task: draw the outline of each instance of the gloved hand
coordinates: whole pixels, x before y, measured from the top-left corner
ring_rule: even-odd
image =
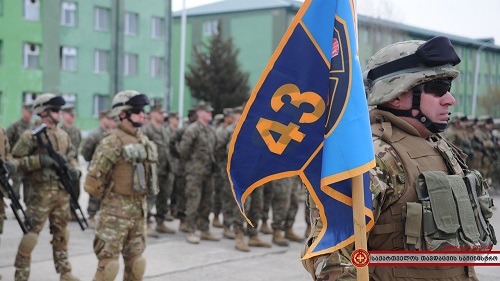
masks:
[[[52,167],[55,169],[59,168],[59,167],[57,163],[54,159],[47,155],[43,154],[41,154],[40,156],[39,154],[40,161],[40,165],[43,167],[48,167],[48,168]]]
[[[73,168],[72,166],[68,168],[68,170],[70,177],[72,180],[76,180],[80,179],[81,173],[81,172],[78,168],[74,167]]]
[[[17,165],[13,164],[15,163],[9,162],[5,162],[5,166],[9,175],[12,175],[16,173],[17,169]]]

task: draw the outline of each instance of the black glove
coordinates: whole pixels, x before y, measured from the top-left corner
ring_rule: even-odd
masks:
[[[60,167],[58,166],[57,162],[54,159],[47,155],[43,154],[39,155],[40,164],[42,167],[46,167],[48,168],[52,167],[56,169]]]
[[[68,170],[71,180],[76,180],[80,179],[81,173],[81,172],[78,168],[74,167],[72,167],[72,166],[68,168]]]

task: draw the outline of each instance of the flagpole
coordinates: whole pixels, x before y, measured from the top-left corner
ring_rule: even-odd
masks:
[[[364,209],[365,208],[364,197],[364,193],[363,174],[361,174],[352,178],[352,188],[353,210],[354,231],[355,241],[355,249],[361,249],[367,251],[366,229],[366,225]],[[369,281],[369,273],[368,266],[363,267],[357,267],[357,281]]]

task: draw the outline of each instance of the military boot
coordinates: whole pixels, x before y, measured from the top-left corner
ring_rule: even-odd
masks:
[[[235,239],[235,232],[230,229],[230,227],[224,226],[223,236],[228,239]]]
[[[164,215],[165,220],[170,221],[172,221],[176,218],[173,216],[171,211],[168,211],[167,214]]]
[[[219,216],[215,216],[212,222],[212,226],[217,228],[221,228],[224,227],[223,223],[219,220]]]
[[[88,228],[93,229],[97,228],[96,227],[96,223],[95,218],[94,216],[90,216],[88,220]]]
[[[272,247],[271,243],[269,243],[260,239],[257,234],[256,235],[250,236],[248,241],[248,245],[254,247],[263,247],[268,248]]]
[[[272,234],[273,232],[267,223],[267,221],[262,221],[262,224],[260,228],[260,232],[264,234]]]
[[[300,243],[303,242],[303,238],[298,235],[296,235],[293,231],[291,227],[285,230],[285,238],[291,241],[298,242]]]
[[[186,241],[189,243],[194,244],[199,244],[200,240],[201,239],[192,232],[188,232],[190,233],[187,233],[186,237]]]
[[[150,222],[148,222],[147,225],[147,236],[149,237],[158,238],[159,236],[158,232],[155,232],[157,231],[153,229]]]
[[[214,235],[208,230],[206,231],[202,231],[201,236],[200,235],[201,240],[214,241],[219,241],[220,239],[220,238]]]
[[[236,233],[235,242],[235,248],[240,251],[244,252],[248,252],[250,251],[249,246],[245,243],[244,238],[243,232],[239,231],[241,232]]]
[[[165,222],[163,222],[158,224],[157,224],[156,228],[156,232],[160,233],[169,234],[174,234],[177,232],[173,229],[168,227]]]
[[[188,232],[187,223],[185,221],[181,220],[179,226],[179,231],[187,233]]]
[[[280,229],[274,229],[274,231],[272,241],[275,244],[279,246],[288,246],[289,244],[288,240],[282,236],[282,234]]]
[[[67,272],[61,273],[60,280],[61,281],[80,281],[80,279],[76,277],[69,271]]]

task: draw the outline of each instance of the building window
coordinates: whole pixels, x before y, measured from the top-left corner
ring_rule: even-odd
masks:
[[[76,71],[77,69],[77,49],[73,47],[61,47],[61,68],[64,70],[72,71]]]
[[[95,29],[100,30],[106,31],[109,30],[110,14],[110,10],[107,8],[100,7],[96,7],[95,10]]]
[[[66,26],[75,26],[76,24],[76,15],[77,7],[76,3],[72,2],[62,2],[61,5],[61,25]]]
[[[40,45],[29,43],[24,43],[23,46],[23,66],[26,68],[30,68],[34,69],[39,68],[39,63]]]
[[[63,93],[62,96],[65,101],[65,107],[75,107],[76,109],[76,94],[68,93]]]
[[[123,74],[126,76],[133,76],[137,74],[137,55],[135,54],[124,54],[124,61],[123,65],[124,69]]]
[[[33,104],[39,94],[40,93],[30,92],[23,92],[23,94],[22,103],[29,104]]]
[[[125,34],[130,35],[137,35],[138,31],[138,15],[137,13],[133,13],[127,12],[125,15],[125,26],[124,30]]]
[[[28,20],[37,21],[40,19],[40,1],[38,0],[24,0],[23,15],[24,19]]]
[[[98,117],[99,112],[103,111],[104,110],[108,110],[110,107],[110,97],[107,95],[100,94],[96,94],[93,98],[93,109],[92,113],[94,117]]]
[[[218,33],[218,21],[214,20],[212,21],[208,21],[203,23],[203,35],[206,36],[210,36],[214,35]]]
[[[151,22],[151,37],[154,38],[162,38],[164,33],[163,18],[156,17],[152,17]]]
[[[109,69],[108,70],[109,60],[109,52],[104,50],[95,50],[94,59],[94,72],[97,73],[108,73]]]
[[[156,78],[161,76],[163,72],[163,59],[160,57],[151,57],[150,62],[150,71],[151,77]]]

